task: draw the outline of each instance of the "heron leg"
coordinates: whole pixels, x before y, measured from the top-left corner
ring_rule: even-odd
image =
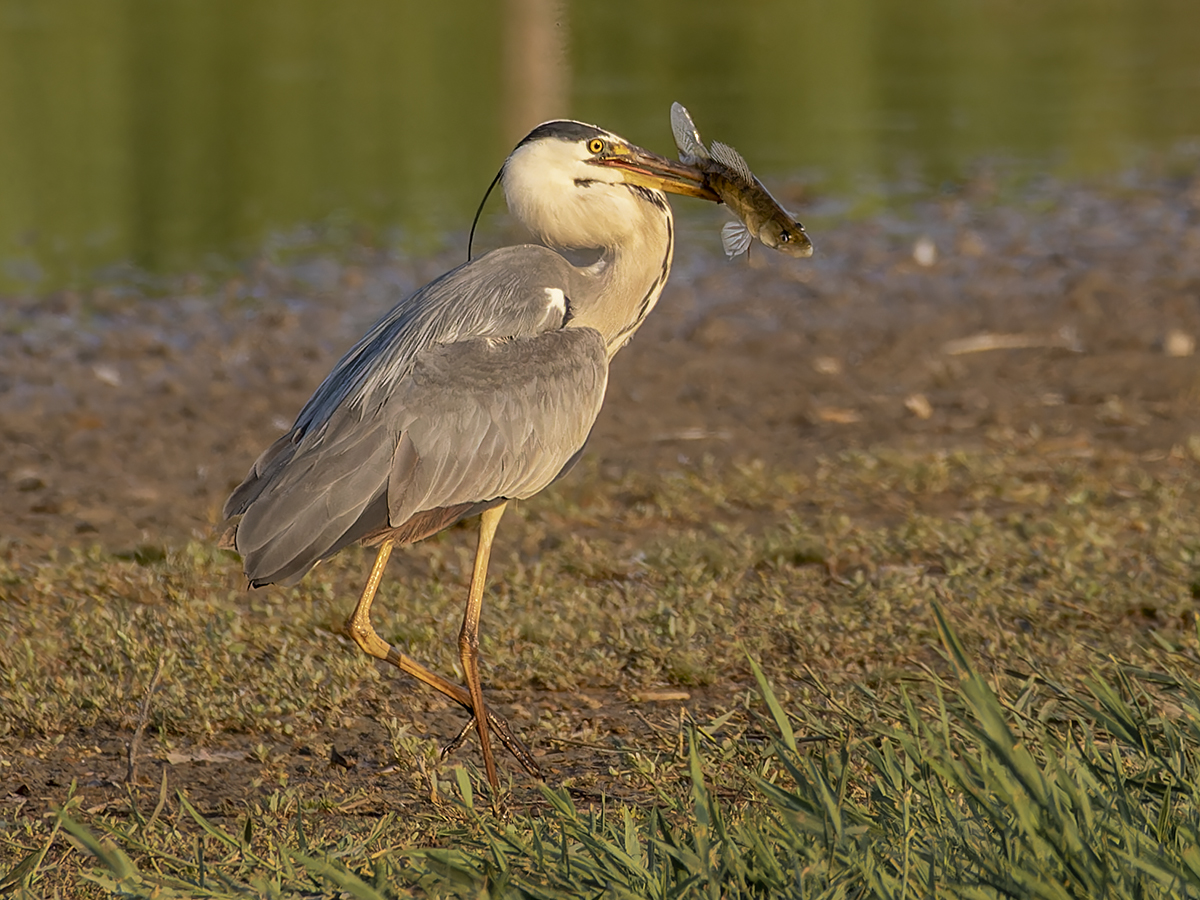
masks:
[[[483,512],[481,516],[479,538],[467,605],[459,637],[459,650],[465,679],[471,698],[488,780],[493,788],[498,787],[498,779],[488,731],[488,715],[484,701],[478,666],[479,624],[482,608],[482,597],[493,539],[498,525],[506,507],[506,503],[502,503]]]
[[[371,573],[355,608],[346,621],[346,631],[359,647],[370,656],[388,662],[455,701],[474,714],[475,708],[471,693],[463,687],[440,676],[385,642],[376,632],[369,619],[370,609],[394,545],[394,540],[385,539],[380,546]],[[490,725],[505,746],[528,772],[535,777],[541,777],[540,769],[527,748],[511,731],[503,719],[489,712],[487,718]]]

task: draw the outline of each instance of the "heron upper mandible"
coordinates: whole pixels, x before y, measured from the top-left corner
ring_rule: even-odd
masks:
[[[478,669],[478,634],[484,584],[493,537],[508,500],[530,498],[569,470],[584,448],[604,398],[610,361],[652,311],[668,277],[673,255],[673,216],[663,191],[716,201],[698,169],[656,155],[598,127],[574,121],[550,121],[533,129],[508,156],[500,176],[509,209],[541,243],[501,248],[461,265],[402,300],[344,355],[301,410],[292,428],[261,455],[225,504],[226,544],[240,552],[250,586],[295,583],[319,562],[354,542],[379,546],[372,572],[345,627],[363,652],[400,668],[472,711],[490,785],[498,784],[488,725],[526,768],[537,775],[535,761],[502,719],[486,710]],[[481,515],[478,546],[458,645],[466,688],[430,671],[383,640],[370,624],[370,608],[393,546],[419,541],[466,517]],[[596,263],[576,267],[558,250],[599,250]]]

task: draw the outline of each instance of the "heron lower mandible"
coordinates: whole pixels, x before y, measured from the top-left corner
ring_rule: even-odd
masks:
[[[673,262],[673,216],[663,191],[716,201],[699,170],[648,152],[601,128],[573,121],[552,121],[536,127],[507,158],[500,176],[509,209],[542,243],[500,248],[458,267],[401,301],[346,353],[304,406],[291,429],[264,452],[225,504],[226,544],[241,553],[250,586],[295,583],[319,562],[354,542],[379,545],[369,579],[347,624],[348,633],[365,653],[394,665],[470,709],[478,730],[488,781],[498,785],[488,726],[533,775],[538,769],[529,753],[484,703],[478,668],[478,628],[491,542],[508,500],[531,497],[569,470],[582,451],[603,403],[610,361],[653,310]],[[445,680],[388,644],[372,628],[369,611],[393,546],[421,540],[464,518],[481,514],[479,542],[458,646],[467,687]],[[599,250],[597,262],[579,268],[553,248]]]

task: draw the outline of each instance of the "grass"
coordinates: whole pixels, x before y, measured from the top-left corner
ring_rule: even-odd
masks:
[[[233,561],[206,545],[142,549],[121,559],[96,549],[0,562],[0,776],[17,785],[44,779],[0,808],[0,884],[18,895],[245,896],[801,896],[1200,897],[1197,751],[1200,746],[1200,643],[1194,610],[1200,591],[1200,471],[1186,449],[1152,458],[1055,456],[1018,444],[980,454],[848,453],[805,473],[706,464],[611,479],[596,465],[506,518],[485,611],[485,676],[518,730],[560,763],[543,789],[517,775],[492,807],[466,752],[443,764],[425,724],[446,713],[386,671],[358,657],[336,634],[367,563],[363,553],[346,553],[293,589],[242,593]],[[379,631],[440,671],[455,670],[454,632],[474,542],[458,531],[419,546],[394,565],[377,606]],[[127,743],[160,659],[165,673],[150,705],[141,778],[128,786],[94,777]],[[343,775],[300,761],[305,748],[337,740],[364,721],[375,725],[364,746],[381,757]],[[242,753],[222,790],[203,766],[163,762],[195,748]],[[692,696],[672,706],[638,700],[666,688]]]

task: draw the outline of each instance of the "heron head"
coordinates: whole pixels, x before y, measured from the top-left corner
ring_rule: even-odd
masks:
[[[560,120],[541,124],[520,142],[503,166],[502,182],[509,208],[520,220],[549,244],[568,247],[604,247],[624,237],[635,222],[648,215],[670,214],[663,191],[717,201],[717,196],[706,186],[700,169],[654,154],[602,129],[579,122]]]

